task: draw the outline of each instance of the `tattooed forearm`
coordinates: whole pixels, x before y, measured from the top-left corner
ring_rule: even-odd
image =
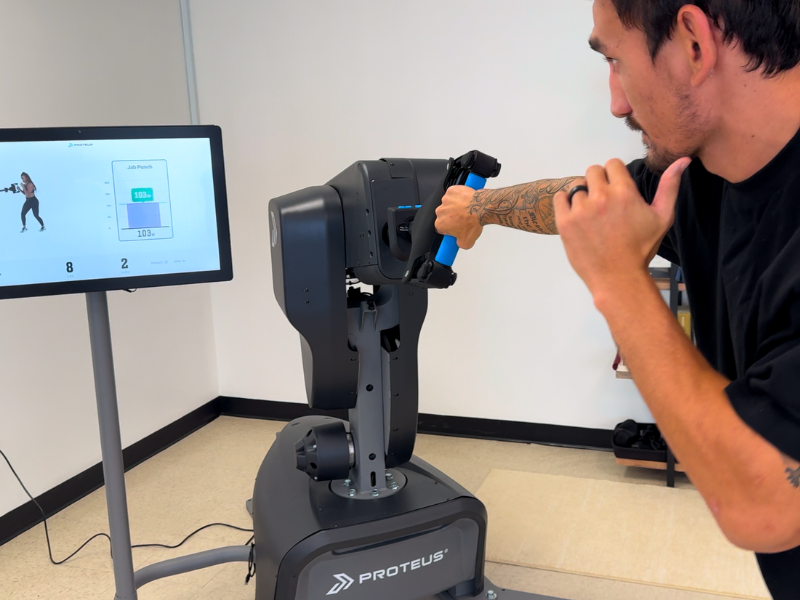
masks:
[[[800,489],[800,462],[794,460],[784,455],[782,456],[785,467],[785,473],[790,484],[796,489]]]
[[[477,214],[481,225],[496,224],[531,232],[546,234],[557,234],[553,204],[553,198],[557,192],[570,189],[578,178],[573,177],[561,179],[542,180],[527,184],[502,189],[477,191],[470,207],[470,214]]]

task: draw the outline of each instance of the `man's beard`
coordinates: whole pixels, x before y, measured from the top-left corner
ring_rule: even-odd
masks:
[[[691,140],[697,140],[706,122],[697,107],[692,104],[689,96],[683,95],[678,98],[679,111],[678,109],[677,123],[673,130],[684,149],[677,152],[673,151],[663,146],[655,144],[651,137],[646,133],[636,119],[630,115],[626,116],[625,121],[628,128],[636,132],[642,132],[647,139],[646,152],[644,159],[645,165],[648,169],[658,175],[663,174],[666,169],[679,159],[688,156],[695,159],[699,152],[699,147]]]

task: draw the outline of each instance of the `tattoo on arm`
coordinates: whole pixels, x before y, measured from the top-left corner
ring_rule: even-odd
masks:
[[[783,461],[786,466],[785,473],[787,475],[787,479],[795,489],[800,489],[800,462],[794,460],[784,455],[782,455]]]
[[[577,177],[543,180],[527,184],[506,188],[476,192],[469,210],[471,214],[476,214],[481,224],[497,224],[530,232],[545,234],[557,234],[553,204],[553,198],[559,191],[571,189]]]

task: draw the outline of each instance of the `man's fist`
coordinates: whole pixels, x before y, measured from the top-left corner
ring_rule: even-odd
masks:
[[[478,191],[465,186],[451,186],[447,191],[442,200],[442,204],[436,209],[436,217],[435,228],[440,234],[452,236],[456,238],[458,246],[463,249],[468,249],[472,248],[482,232],[483,227],[479,220],[477,212],[478,205],[473,201]]]
[[[586,177],[589,193],[576,193],[570,206],[566,192],[561,191],[554,198],[555,215],[568,258],[574,269],[587,285],[592,294],[607,290],[613,293],[622,280],[645,272],[654,252],[672,225],[682,177],[691,160],[686,156],[674,162],[661,177],[658,189],[651,205],[646,203],[624,163],[618,159],[612,159],[603,166],[596,165],[589,168]]]

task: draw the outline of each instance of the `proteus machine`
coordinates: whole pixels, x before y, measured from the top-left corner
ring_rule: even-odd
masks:
[[[280,433],[258,472],[252,504],[255,530],[256,600],[308,600],[334,597],[349,600],[414,600],[422,598],[545,598],[501,589],[489,583],[484,575],[487,516],[485,506],[463,487],[413,454],[418,416],[418,339],[427,309],[427,288],[447,288],[456,281],[451,266],[457,250],[454,239],[435,234],[435,212],[447,187],[457,184],[480,188],[501,169],[496,160],[477,151],[453,161],[388,159],[357,162],[324,186],[312,187],[272,200],[269,205],[274,289],[279,304],[300,335],[308,404],[319,410],[349,409],[349,422],[329,417],[303,417],[288,424]]]

